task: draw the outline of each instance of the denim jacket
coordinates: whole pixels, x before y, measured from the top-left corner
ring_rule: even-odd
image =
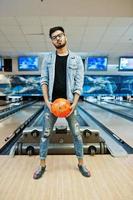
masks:
[[[84,68],[83,63],[81,57],[70,51],[68,56],[66,69],[67,69],[66,81],[67,87],[67,99],[71,101],[69,102],[73,102],[74,93],[76,93],[80,95],[82,90],[84,75]],[[53,88],[55,75],[55,67],[56,53],[54,52],[50,52],[49,54],[44,57],[41,68],[41,85],[46,84],[48,87],[48,91],[49,101],[53,100],[52,99]]]

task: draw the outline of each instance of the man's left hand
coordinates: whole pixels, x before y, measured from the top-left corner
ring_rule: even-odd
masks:
[[[74,111],[76,107],[76,104],[73,103],[70,108],[71,110],[71,112],[65,117],[69,117]]]

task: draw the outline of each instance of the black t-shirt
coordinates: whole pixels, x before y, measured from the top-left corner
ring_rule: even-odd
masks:
[[[55,75],[54,84],[52,97],[52,101],[53,101],[58,98],[67,98],[66,91],[66,67],[68,55],[64,56],[62,56],[56,55],[55,70]]]

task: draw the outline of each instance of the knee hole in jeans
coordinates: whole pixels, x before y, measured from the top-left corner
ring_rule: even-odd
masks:
[[[49,113],[45,113],[45,118],[48,119],[49,119]]]

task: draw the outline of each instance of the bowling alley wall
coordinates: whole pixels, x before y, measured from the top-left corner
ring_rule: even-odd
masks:
[[[91,71],[87,66],[86,61],[87,57],[82,57],[84,65],[85,72],[84,75],[84,83],[83,87],[82,96],[95,96],[102,95],[113,96],[111,95],[120,96],[124,96],[129,95],[133,96],[133,71],[120,71],[119,68],[119,58],[114,59],[108,58],[107,68],[104,70],[95,70],[91,69]],[[7,60],[4,64],[8,64],[12,61],[11,69],[8,65],[3,67],[3,63],[1,64],[0,79],[0,96],[16,95],[25,96],[42,96],[42,93],[40,83],[40,72],[42,60],[42,55],[41,57],[40,55],[38,60],[36,60],[36,57],[31,61],[28,62],[32,62],[31,69],[27,69],[27,65],[25,69],[25,65],[18,66],[18,58],[5,58],[6,60],[10,59],[9,63]],[[20,63],[25,61],[25,58],[22,58],[22,60],[20,60]],[[36,69],[36,62],[38,66]]]

